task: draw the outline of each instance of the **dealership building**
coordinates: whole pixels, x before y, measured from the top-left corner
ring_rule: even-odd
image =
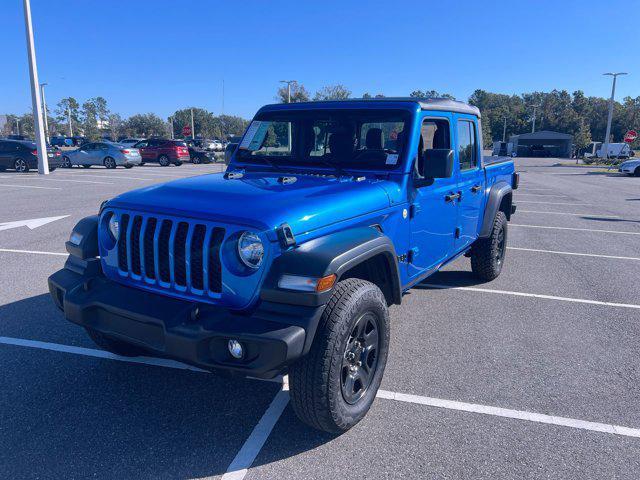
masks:
[[[573,139],[572,135],[549,131],[539,131],[537,132],[511,136],[509,140],[513,145],[513,150],[519,156],[543,156],[548,157],[571,158]]]

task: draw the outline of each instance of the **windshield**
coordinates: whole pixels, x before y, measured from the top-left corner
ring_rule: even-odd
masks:
[[[310,110],[300,111],[266,112],[261,114],[250,124],[244,137],[238,148],[238,159],[245,162],[256,163],[268,163],[280,165],[325,166],[347,169],[362,169],[385,170],[397,168],[405,142],[404,131],[410,116],[410,112],[389,110]]]

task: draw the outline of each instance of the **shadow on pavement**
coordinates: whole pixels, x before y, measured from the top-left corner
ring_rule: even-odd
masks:
[[[122,362],[72,354],[0,344],[0,360],[3,370],[0,398],[0,478],[200,478],[223,474],[281,387],[277,383],[243,379],[229,379],[212,374]],[[50,302],[47,295],[40,295],[0,307],[0,319],[4,311],[27,323],[35,318],[55,326],[63,321],[61,313],[42,312],[42,307]],[[312,449],[332,438],[311,432],[291,414],[286,421],[298,423],[288,427],[300,432],[307,441],[293,442],[268,461],[273,461]]]
[[[423,282],[415,286],[414,288],[425,289],[431,289],[436,288],[441,289],[438,287],[433,287],[429,284],[433,284],[450,287],[462,287],[479,285],[488,282],[484,282],[469,271],[448,271],[440,271],[430,276]]]

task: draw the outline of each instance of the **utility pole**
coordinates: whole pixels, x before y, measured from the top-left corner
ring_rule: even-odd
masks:
[[[191,125],[192,139],[196,138],[195,137],[194,119],[193,108],[191,108]]]
[[[602,75],[613,77],[611,97],[610,96],[609,104],[607,126],[605,139],[603,147],[604,158],[609,158],[609,147],[612,121],[614,102],[615,93],[617,76],[626,75],[628,74],[625,72],[620,72],[616,73],[606,73]]]
[[[69,136],[72,137],[73,137],[73,132],[71,114],[70,108],[68,105],[67,110],[68,123],[69,131]]]
[[[287,103],[291,103],[291,85],[293,84],[297,84],[297,80],[281,80],[280,83],[283,83],[287,85]],[[291,124],[292,123],[288,122],[288,144],[290,149],[292,149],[292,135]]]
[[[44,128],[42,118],[42,108],[40,96],[38,91],[39,85],[32,22],[30,0],[23,0],[27,46],[29,64],[34,123],[36,138],[36,145],[38,157],[38,172],[45,175],[49,174],[47,154],[47,147],[44,135]]]
[[[173,117],[171,116],[169,117],[170,127],[170,132],[171,138],[173,141],[174,137],[174,130]]]
[[[506,142],[506,134],[507,122],[507,118],[505,115],[504,119],[503,128],[503,142]]]
[[[223,78],[222,81],[222,104],[221,115],[224,115],[225,105],[225,83]]]
[[[43,114],[45,131],[45,139],[48,146],[49,143],[49,134],[47,109],[45,97],[45,88],[43,88],[49,84],[46,83],[40,83],[40,90],[43,110]]]
[[[531,105],[529,106],[533,107],[533,113],[532,128],[532,132],[530,133],[535,133],[536,117],[537,108],[541,107],[540,103],[536,105]]]
[[[17,135],[20,135],[20,123],[18,118],[15,119],[16,123],[16,129]]]

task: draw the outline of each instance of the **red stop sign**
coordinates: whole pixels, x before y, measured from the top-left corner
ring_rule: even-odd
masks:
[[[638,135],[636,131],[635,130],[631,130],[627,132],[624,137],[624,142],[628,143],[632,143],[636,140]]]
[[[185,125],[182,130],[182,134],[185,136],[188,136],[192,134],[191,126]]]

